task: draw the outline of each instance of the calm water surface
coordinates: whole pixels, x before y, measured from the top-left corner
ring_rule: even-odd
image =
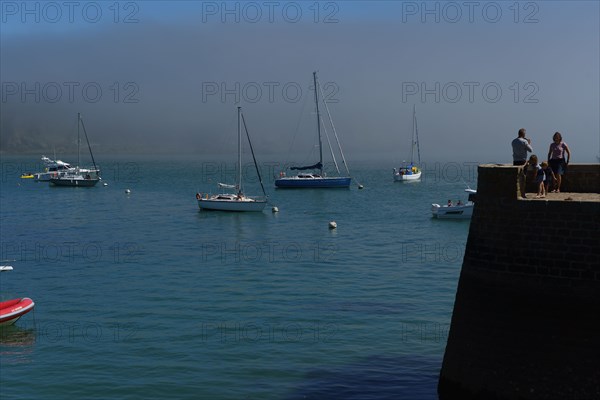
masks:
[[[466,198],[461,180],[445,176],[440,169],[430,171],[419,184],[393,183],[390,165],[365,164],[353,167],[353,174],[365,186],[365,190],[274,190],[271,175],[265,178],[272,203],[280,209],[279,213],[237,214],[199,211],[194,196],[196,192],[215,191],[217,182],[233,177],[234,163],[179,159],[99,160],[107,187],[83,188],[59,188],[18,178],[21,173],[35,169],[33,159],[3,157],[1,197],[1,259],[11,259],[15,270],[0,277],[2,299],[27,296],[36,302],[35,311],[23,317],[15,326],[0,330],[0,395],[5,399],[104,398],[310,399],[436,399],[436,384],[446,341],[469,221],[440,221],[430,218],[430,203]],[[248,168],[248,194],[260,191]],[[339,224],[336,230],[327,229],[331,219]]]

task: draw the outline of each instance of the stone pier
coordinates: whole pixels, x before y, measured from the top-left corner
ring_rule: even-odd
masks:
[[[528,183],[528,199],[519,199],[518,176],[522,167],[502,165],[482,165],[478,167],[477,199],[472,219],[456,296],[450,331],[439,380],[438,393],[441,400],[466,399],[556,399],[565,400],[600,399],[600,164],[569,164],[568,174],[564,177],[561,194],[550,194],[544,199],[536,199],[533,185]]]

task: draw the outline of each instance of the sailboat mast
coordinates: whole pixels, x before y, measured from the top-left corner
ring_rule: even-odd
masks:
[[[83,129],[85,138],[86,138],[86,143],[87,143],[91,159],[94,166],[94,170],[95,170],[97,174],[99,171],[97,165],[95,164],[95,160],[92,152],[91,147],[87,133],[84,122],[83,120],[80,120],[81,124],[81,128]]]
[[[330,111],[325,100],[324,101],[325,110],[326,109],[330,124],[336,140],[341,157],[346,170],[347,174],[350,175],[349,168],[346,161],[336,129],[332,119]],[[337,163],[333,154],[333,150],[330,143],[329,144],[332,153],[332,157],[338,173],[339,175],[339,169]],[[321,87],[319,87],[322,99],[326,98],[325,97],[323,91]],[[328,131],[325,130],[326,136]],[[327,135],[328,143],[329,139]],[[325,129],[325,124],[324,127]]]
[[[316,71],[313,73],[314,87],[315,95],[315,99],[317,118],[317,125],[319,141],[319,155],[320,157],[319,162],[321,166],[320,169],[320,175],[323,176],[323,160],[322,147],[321,128],[318,97],[318,91]]]
[[[416,108],[414,104],[413,106],[413,116],[412,123],[411,142],[411,165],[413,164],[414,160],[414,156],[415,136],[415,124]]]
[[[78,137],[77,141],[78,147],[78,162],[77,166],[79,169],[81,164],[80,161],[80,113],[78,113]]]
[[[240,116],[241,112],[241,107],[238,107],[238,173],[237,186],[238,192],[241,192],[241,184],[242,174],[241,167],[242,169],[241,162],[241,120]]]
[[[250,149],[252,155],[256,170],[263,193],[264,196],[267,197],[266,191],[265,191],[263,182],[262,177],[260,173],[253,148],[252,144],[246,124],[245,119],[242,112],[241,118],[248,141]]]
[[[416,116],[416,111],[414,111],[414,117],[415,133],[416,143],[418,158],[418,164],[420,167],[421,163],[420,154],[420,149],[418,133],[418,126]]]

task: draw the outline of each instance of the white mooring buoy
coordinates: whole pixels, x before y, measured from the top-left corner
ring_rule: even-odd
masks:
[[[130,189],[126,189],[125,192],[126,194],[130,194],[131,192],[131,190]]]
[[[337,223],[334,221],[330,221],[329,224],[329,229],[336,229],[337,227]]]
[[[279,211],[278,207],[272,207],[272,212],[275,213],[279,212]]]

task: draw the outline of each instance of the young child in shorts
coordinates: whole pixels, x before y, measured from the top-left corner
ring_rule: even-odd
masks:
[[[557,179],[552,169],[547,161],[543,161],[545,162],[542,162],[541,167],[543,169],[545,176],[544,187],[545,185],[545,194],[550,193],[550,191],[555,184],[557,180]]]
[[[527,170],[532,177],[535,183],[535,187],[537,188],[537,194],[534,198],[541,198],[545,197],[544,193],[545,189],[544,182],[545,175],[543,170],[538,161],[538,157],[535,155],[531,155],[529,159],[526,164]]]

